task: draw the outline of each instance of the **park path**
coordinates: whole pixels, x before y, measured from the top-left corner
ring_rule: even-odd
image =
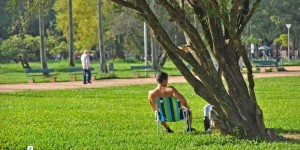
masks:
[[[34,83],[30,84],[26,83],[16,84],[0,84],[0,92],[12,92],[16,91],[33,90],[46,90],[65,89],[86,88],[108,87],[113,86],[118,86],[139,85],[155,83],[156,83],[156,79],[154,78],[139,78],[135,79],[105,79],[93,81],[93,83],[91,84],[82,84],[82,81],[68,82],[45,83]],[[276,72],[258,73],[254,73],[254,78],[270,77],[289,76],[299,76],[299,80],[300,78],[300,66],[296,66],[294,67],[286,67],[284,68],[288,71],[282,72]],[[169,83],[179,83],[188,82],[181,76],[170,76],[169,79]],[[244,77],[246,77],[246,74],[244,74]]]

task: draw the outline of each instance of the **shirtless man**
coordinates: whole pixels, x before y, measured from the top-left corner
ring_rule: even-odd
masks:
[[[148,98],[151,106],[154,111],[158,111],[157,108],[156,103],[156,99],[160,97],[173,97],[177,98],[180,102],[185,108],[188,112],[189,114],[189,121],[188,125],[191,125],[186,127],[186,132],[195,131],[195,129],[193,128],[191,128],[192,120],[192,115],[190,110],[190,106],[188,105],[186,100],[184,96],[175,89],[177,88],[170,86],[168,86],[168,74],[163,72],[162,72],[158,74],[157,78],[157,82],[158,84],[156,88],[148,92]],[[166,128],[166,132],[169,133],[173,133],[173,131],[166,122],[162,122],[162,125]]]

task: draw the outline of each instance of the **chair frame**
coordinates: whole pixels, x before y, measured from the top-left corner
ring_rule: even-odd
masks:
[[[160,97],[156,99],[156,110],[158,111],[155,111],[157,126],[157,137],[160,129],[161,131],[160,124],[163,122],[172,122],[185,121],[186,126],[190,127],[189,122],[190,124],[189,118],[189,114],[187,110],[186,112],[186,108],[182,107],[182,105],[180,105],[180,101],[178,101],[178,99],[174,97],[163,97],[165,98]],[[171,113],[171,117],[170,114],[165,114],[163,113],[167,111],[169,113]],[[162,122],[161,118],[165,119]],[[160,111],[163,109],[164,109],[164,111]],[[177,116],[180,115],[181,115],[182,112],[182,116]],[[177,114],[174,114],[175,113]],[[180,118],[181,117],[183,118]]]

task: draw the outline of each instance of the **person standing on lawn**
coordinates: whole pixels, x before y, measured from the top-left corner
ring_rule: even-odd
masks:
[[[83,84],[91,83],[91,74],[90,65],[90,61],[89,50],[84,50],[84,53],[82,54],[81,59],[83,70]],[[88,76],[86,79],[86,75]]]

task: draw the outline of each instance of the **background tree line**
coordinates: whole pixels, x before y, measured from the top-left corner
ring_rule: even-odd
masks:
[[[39,5],[33,5],[36,0],[27,0],[23,1],[13,0],[0,1],[0,39],[1,43],[0,48],[0,62],[8,62],[14,60],[20,55],[31,61],[40,61],[39,52],[39,17],[38,9]],[[137,15],[131,15],[133,10],[125,9],[107,0],[103,0],[103,20],[105,51],[105,55],[108,59],[117,57],[122,58],[128,57],[142,59],[144,54],[143,41],[143,19]],[[256,39],[262,39],[260,44],[265,45],[270,45],[282,34],[287,34],[286,22],[293,24],[290,33],[291,49],[299,50],[300,37],[300,33],[298,9],[300,5],[300,1],[296,0],[285,0],[281,1],[275,0],[263,1],[251,20],[250,24],[248,24],[249,28],[244,34],[245,37],[250,37]],[[61,59],[68,57],[68,44],[69,40],[68,19],[68,0],[49,0],[45,5],[45,34],[46,54],[48,59],[54,58],[59,55]],[[75,53],[81,54],[84,49],[89,49],[94,50],[97,58],[99,58],[97,44],[99,44],[97,34],[98,29],[97,0],[75,0],[73,3],[73,21],[74,43]],[[164,14],[159,7],[155,7],[155,12],[160,20],[165,20],[164,25],[168,29],[168,33],[172,40],[176,41],[177,45],[181,45],[185,44],[183,32],[176,28]],[[285,40],[277,42],[279,47],[281,43],[286,47],[286,37]],[[150,49],[150,37],[148,39],[148,45]],[[151,52],[149,51],[147,56],[151,56]],[[149,37],[152,31],[149,30]]]
[[[286,50],[287,44],[287,34],[288,30],[285,24],[292,24],[292,27],[290,29],[290,48],[293,50],[299,50],[300,42],[300,26],[299,13],[298,13],[300,5],[300,1],[296,0],[284,0],[280,1],[276,0],[269,0],[267,1],[262,1],[258,9],[251,20],[251,34],[257,38],[262,40],[261,44],[265,45],[269,45],[275,44],[273,48],[277,49],[282,45]],[[283,38],[285,40],[278,40]]]

